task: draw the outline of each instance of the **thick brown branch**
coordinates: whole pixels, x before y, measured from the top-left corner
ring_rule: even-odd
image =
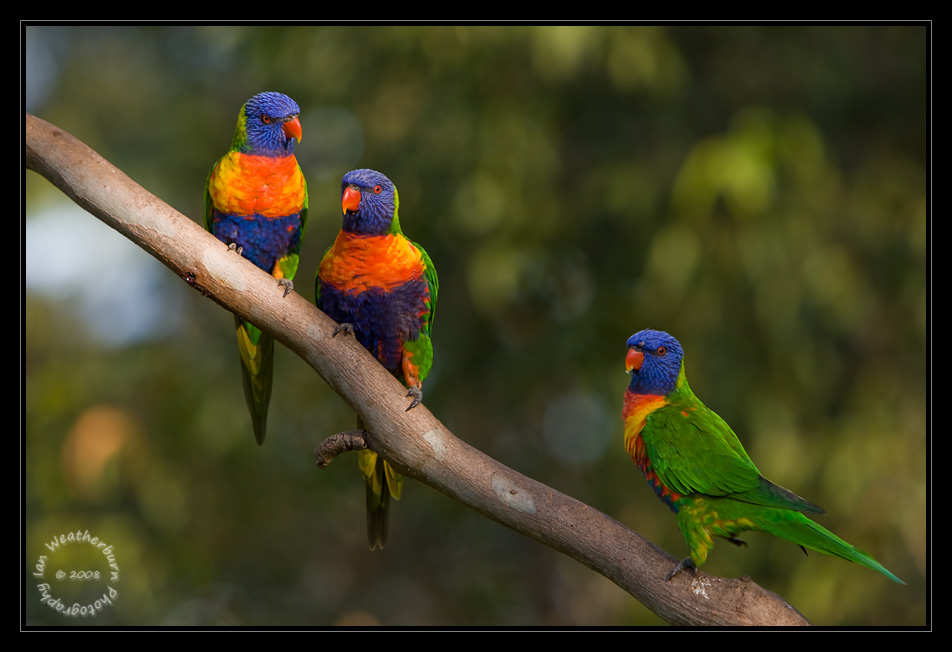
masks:
[[[374,448],[407,476],[428,485],[484,515],[561,552],[605,575],[665,620],[677,624],[714,625],[805,625],[807,620],[783,600],[749,580],[716,578],[700,572],[694,578],[685,572],[666,582],[666,574],[677,560],[597,510],[514,471],[458,439],[422,405],[407,412],[406,390],[351,337],[332,338],[336,324],[297,293],[288,293],[270,276],[235,254],[198,225],[153,196],[68,133],[28,114],[25,119],[26,165],[47,178],[82,207],[151,253],[191,286],[233,312],[261,327],[306,361],[351,406],[374,435]]]

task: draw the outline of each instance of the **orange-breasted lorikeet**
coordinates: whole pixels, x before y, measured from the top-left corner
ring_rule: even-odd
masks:
[[[299,106],[290,98],[277,92],[264,92],[253,97],[242,106],[230,149],[214,166],[207,179],[204,196],[205,227],[221,241],[279,280],[289,293],[297,268],[308,209],[306,182],[294,154],[294,144],[302,139]],[[235,316],[244,390],[257,442],[262,445],[266,435],[267,414],[272,386],[274,341],[270,336]]]
[[[629,338],[626,366],[631,376],[624,398],[623,417],[625,447],[657,495],[674,511],[690,552],[668,575],[668,580],[684,568],[695,569],[705,562],[715,535],[737,545],[747,545],[734,536],[745,531],[760,531],[770,533],[800,546],[855,562],[880,572],[896,582],[904,583],[867,553],[856,548],[806,517],[803,513],[824,513],[821,508],[763,477],[727,423],[695,397],[685,376],[682,346],[668,333],[645,329]]]
[[[335,241],[325,254],[318,269],[315,288],[316,306],[341,325],[336,332],[352,333],[376,358],[379,362],[408,388],[408,395],[413,397],[408,410],[422,401],[422,383],[431,369],[433,358],[431,332],[438,291],[436,268],[423,248],[403,236],[398,216],[398,193],[392,182],[381,173],[366,168],[349,172],[341,179],[343,224]],[[359,467],[366,480],[368,538],[371,549],[384,546],[387,536],[390,499],[399,500],[403,477],[373,451],[363,449],[359,454]]]

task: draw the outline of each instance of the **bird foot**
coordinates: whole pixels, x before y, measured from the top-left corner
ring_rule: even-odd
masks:
[[[697,568],[691,557],[687,557],[679,562],[669,573],[666,578],[666,581],[669,581],[682,570],[689,570],[692,576],[696,575]]]
[[[421,403],[423,398],[423,394],[421,389],[416,387],[410,387],[406,395],[408,397],[414,397],[410,404],[406,409],[407,412]]]
[[[354,331],[353,325],[349,323],[340,323],[335,329],[332,337],[336,337],[337,333],[342,333],[345,335],[353,335]]]
[[[278,281],[278,285],[285,287],[283,297],[285,297],[292,291],[294,286],[292,280],[287,278],[283,278]]]
[[[364,450],[368,448],[368,432],[364,430],[354,430],[337,433],[329,437],[319,444],[314,450],[317,465],[321,468],[326,468],[340,453],[357,450]]]
[[[230,251],[234,251],[240,256],[241,256],[243,252],[243,248],[235,243],[233,242],[228,245],[228,250]]]

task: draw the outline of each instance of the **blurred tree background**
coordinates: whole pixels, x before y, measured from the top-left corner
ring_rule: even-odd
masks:
[[[164,201],[201,223],[202,188],[212,163],[228,149],[241,103],[262,89],[286,92],[301,105],[304,137],[296,152],[309,182],[311,213],[295,290],[312,301],[316,264],[340,227],[339,178],[350,169],[370,166],[390,176],[400,190],[403,231],[426,247],[440,272],[441,290],[434,331],[436,364],[425,386],[426,405],[458,436],[505,464],[609,514],[679,558],[687,552],[673,516],[654,496],[622,447],[625,339],[646,326],[669,331],[683,342],[692,389],[731,424],[764,475],[826,508],[817,521],[869,552],[909,584],[903,587],[859,566],[799,549],[767,535],[749,534],[747,550],[718,544],[704,569],[720,576],[747,576],[790,601],[815,624],[909,626],[927,623],[927,487],[929,35],[926,26],[134,26],[32,25],[23,29],[26,110],[71,132]],[[603,576],[414,482],[393,511],[387,550],[371,553],[365,542],[362,484],[352,455],[319,472],[311,451],[324,436],[354,426],[353,412],[299,359],[278,346],[268,442],[255,446],[243,399],[231,316],[31,172],[25,178],[24,602],[26,623],[61,625],[224,625],[545,626],[660,625],[661,621]],[[112,544],[122,575],[115,604],[92,618],[68,618],[41,604],[33,567],[53,536],[79,529]]]

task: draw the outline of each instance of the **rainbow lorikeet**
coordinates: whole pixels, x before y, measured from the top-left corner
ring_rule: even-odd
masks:
[[[676,339],[665,332],[644,330],[633,335],[627,343],[626,367],[631,377],[625,396],[622,416],[625,423],[624,438],[626,449],[660,499],[674,511],[690,552],[668,575],[669,580],[683,568],[695,569],[705,562],[715,535],[737,545],[747,545],[734,536],[743,531],[760,531],[770,533],[800,546],[855,562],[882,573],[896,582],[904,583],[868,554],[856,548],[806,517],[804,513],[824,513],[820,507],[769,481],[762,476],[727,423],[695,397],[685,376],[682,347]]]
[[[315,284],[316,306],[340,324],[335,332],[352,333],[376,358],[380,363],[406,386],[413,399],[407,411],[422,401],[422,383],[430,371],[433,359],[431,332],[438,291],[436,268],[423,248],[406,238],[402,233],[398,216],[398,193],[392,182],[381,173],[366,168],[349,172],[342,178],[343,227],[320,263]],[[359,467],[366,480],[367,530],[371,549],[384,546],[387,535],[390,499],[399,500],[403,477],[373,451],[360,450]],[[358,418],[358,429],[364,426]]]
[[[287,294],[293,286],[291,281],[296,273],[308,209],[306,182],[294,154],[294,144],[302,139],[299,106],[290,98],[277,92],[264,92],[253,97],[242,106],[230,149],[214,166],[207,179],[204,196],[205,227],[220,240],[262,269],[277,278]],[[252,418],[254,435],[259,445],[264,441],[272,384],[274,340],[252,324],[235,317],[245,398]]]

